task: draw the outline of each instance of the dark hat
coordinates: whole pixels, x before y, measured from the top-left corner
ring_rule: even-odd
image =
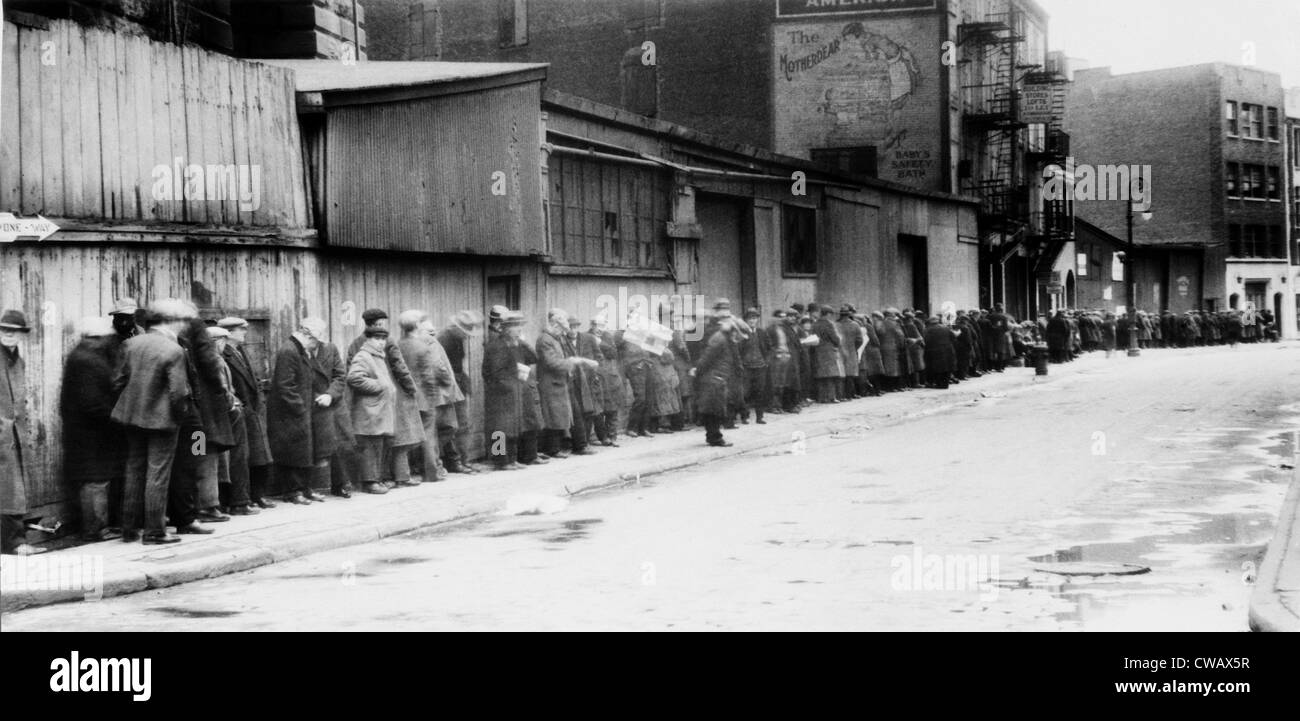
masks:
[[[805,305],[798,303],[794,303],[796,304],[792,304],[791,309],[796,312],[801,314],[805,311],[806,307]]]
[[[0,316],[0,328],[22,332],[30,332],[30,328],[27,324],[25,316],[22,311],[10,309],[11,310],[5,310],[2,316]]]
[[[851,305],[847,304],[843,304],[839,310],[840,315],[852,315],[855,311]]]
[[[761,318],[761,313],[758,308],[754,307],[749,307],[744,313],[744,318]]]
[[[386,319],[390,316],[383,309],[372,308],[363,312],[362,316],[363,322],[367,325],[371,325],[381,319]]]
[[[580,327],[582,322],[575,316],[571,316],[568,321],[569,328]]]

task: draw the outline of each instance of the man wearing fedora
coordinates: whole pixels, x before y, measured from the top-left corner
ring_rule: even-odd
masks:
[[[20,310],[5,310],[0,317],[0,509],[2,528],[0,532],[0,553],[25,555],[41,552],[37,548],[26,544],[24,523],[27,512],[27,465],[30,461],[30,447],[27,435],[25,362],[19,350],[20,336],[30,332],[25,316]]]
[[[467,443],[470,422],[468,397],[473,395],[470,379],[465,369],[468,342],[480,335],[479,329],[482,323],[482,315],[470,310],[460,310],[451,319],[451,323],[437,335],[437,341],[442,347],[451,366],[461,399],[454,401],[452,406],[443,406],[441,424],[443,431],[452,431],[439,436],[442,443],[442,463],[447,472],[472,474],[480,472],[480,468],[470,462]],[[495,306],[492,310],[496,316],[493,321],[497,330],[504,327],[503,312],[509,312],[501,306]],[[453,412],[455,423],[451,423]]]

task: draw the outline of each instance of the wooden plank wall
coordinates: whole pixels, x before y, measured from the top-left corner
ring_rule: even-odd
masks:
[[[183,222],[217,226],[249,225],[300,228],[311,227],[291,71],[223,56],[191,46],[182,47],[130,35],[83,27],[70,21],[51,20],[47,30],[5,23],[3,51],[4,76],[0,91],[0,210],[51,217],[124,221]],[[261,167],[260,207],[242,211],[237,200],[155,199],[153,173],[157,166],[173,166],[178,156],[186,164]]]
[[[167,296],[193,300],[209,315],[236,313],[258,314],[268,319],[268,347],[275,349],[305,313],[325,315],[325,289],[315,252],[306,250],[222,246],[208,248],[192,246],[17,244],[0,246],[0,307],[24,309],[33,329],[26,337],[21,351],[27,360],[30,429],[34,443],[32,507],[52,507],[70,497],[62,479],[62,435],[58,407],[65,358],[77,341],[76,322],[83,317],[107,314],[116,298],[132,297],[144,304]]]

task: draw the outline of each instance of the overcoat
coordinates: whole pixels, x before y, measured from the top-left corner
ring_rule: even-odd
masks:
[[[548,330],[542,333],[536,344],[538,379],[538,389],[540,396],[544,428],[548,430],[567,430],[573,426],[572,402],[570,396],[571,375],[575,365],[570,354],[566,352],[566,344]]]
[[[843,342],[835,325],[829,318],[822,318],[815,323],[813,333],[820,339],[820,343],[813,348],[814,362],[814,377],[818,379],[844,377],[844,367],[842,358],[840,354],[840,348]]]
[[[951,328],[937,321],[929,321],[926,326],[924,336],[924,354],[925,366],[930,372],[939,374],[956,372],[957,367],[957,359],[955,345],[956,339]]]
[[[316,456],[314,451],[312,411],[315,405],[313,391],[314,365],[297,338],[290,336],[278,350],[274,359],[272,377],[267,396],[267,420],[268,442],[272,458],[276,464],[297,468],[313,467]]]
[[[269,465],[271,461],[265,420],[266,404],[261,382],[253,369],[251,361],[243,348],[232,343],[228,343],[223,356],[230,370],[234,392],[244,406],[243,421],[245,425],[248,450],[248,466],[255,467]]]
[[[739,357],[732,339],[726,332],[716,331],[708,340],[696,366],[696,411],[701,415],[727,417],[730,411],[728,401],[728,386],[735,382],[735,376],[739,369]]]
[[[60,403],[63,430],[64,476],[68,481],[85,482],[107,481],[123,477],[125,468],[124,429],[110,418],[117,399],[113,386],[112,350],[109,337],[85,338],[73,349],[65,363]]]
[[[867,345],[863,350],[859,365],[860,373],[869,377],[885,375],[885,370],[880,338],[876,328],[872,322],[868,320],[862,324],[862,330],[867,339]]]
[[[27,480],[27,469],[31,461],[31,448],[27,433],[25,361],[18,350],[0,347],[0,512],[12,515],[24,514],[28,510],[26,486]]]
[[[485,410],[484,429],[489,438],[499,431],[507,438],[517,438],[523,429],[523,411],[525,384],[518,377],[517,363],[521,362],[516,350],[522,343],[512,346],[504,334],[491,334],[485,347],[482,368],[484,406]]]
[[[351,390],[349,412],[354,433],[359,436],[391,436],[395,433],[397,402],[397,389],[387,362],[383,355],[363,346],[351,360],[345,381]]]
[[[896,378],[902,376],[902,368],[901,359],[905,342],[905,338],[901,328],[896,321],[891,318],[876,321],[884,377]]]

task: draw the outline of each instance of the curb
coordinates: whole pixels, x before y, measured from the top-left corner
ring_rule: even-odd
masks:
[[[1252,631],[1261,632],[1300,632],[1300,616],[1282,603],[1280,595],[1283,591],[1279,587],[1284,569],[1289,570],[1291,576],[1300,579],[1300,471],[1293,471],[1293,478],[1289,491],[1283,504],[1275,534],[1269,545],[1251,598],[1249,612],[1249,624]]]
[[[250,570],[316,553],[370,543],[386,538],[432,527],[491,515],[503,509],[509,498],[503,498],[440,508],[431,512],[413,512],[353,525],[314,526],[307,532],[270,542],[255,538],[231,540],[232,548],[227,552],[155,569],[142,569],[140,563],[133,563],[131,568],[104,575],[102,599],[163,588]],[[701,449],[696,452],[676,454],[661,462],[648,465],[635,476],[626,473],[589,479],[557,479],[549,489],[552,495],[571,496],[625,485],[640,478],[651,477],[772,448],[775,442],[771,436],[739,441],[727,449]],[[86,592],[78,590],[5,591],[0,594],[0,612],[6,613],[50,604],[86,600]],[[970,406],[982,398],[977,392],[967,392],[949,402],[885,418],[879,425],[896,425]],[[853,418],[854,414],[835,414],[817,420],[801,431],[803,440],[836,435],[836,424]],[[1072,371],[1061,375],[1034,378],[1025,385],[996,391],[999,398],[1025,393],[1050,382],[1075,375]]]

